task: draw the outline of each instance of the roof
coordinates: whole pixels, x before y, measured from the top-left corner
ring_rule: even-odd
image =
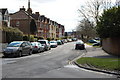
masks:
[[[35,14],[32,14],[32,17],[36,20],[40,19],[40,16]]]
[[[28,15],[32,20],[34,18],[30,15],[29,14],[27,11],[21,10],[17,12],[10,15],[11,19],[28,19]]]
[[[0,8],[0,12],[2,13],[3,16],[7,10],[7,8],[3,8],[1,10]]]

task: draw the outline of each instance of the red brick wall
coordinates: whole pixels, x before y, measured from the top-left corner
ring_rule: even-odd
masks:
[[[19,20],[15,19],[10,21],[12,27],[16,27],[20,29],[24,34],[28,34],[29,29],[28,24],[29,24],[27,19],[20,19],[22,20],[18,19]],[[19,21],[19,26],[16,26],[17,21]]]
[[[107,38],[102,40],[102,46],[105,51],[111,54],[115,55],[119,55],[120,57],[120,37],[118,38]]]

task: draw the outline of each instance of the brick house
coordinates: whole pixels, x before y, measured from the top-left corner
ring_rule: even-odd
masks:
[[[57,39],[56,38],[56,28],[57,28],[54,20],[53,22],[52,20],[51,24],[52,24],[51,28],[50,32],[51,30],[51,38]]]
[[[31,28],[36,26],[35,21],[35,19],[30,15],[32,14],[30,14],[26,11],[25,10],[24,6],[23,8],[19,8],[21,9],[17,12],[10,15],[10,24],[12,27],[16,27],[20,29],[24,34],[30,34],[28,33],[36,35],[35,34],[37,33],[32,33],[31,30],[32,32]],[[33,24],[32,25],[32,23],[33,23]]]
[[[40,30],[39,30],[41,33],[41,37],[47,38],[46,37],[46,17],[43,15],[41,15],[40,18],[41,21],[40,26]]]
[[[56,38],[59,38],[59,30],[60,24],[56,23]]]
[[[40,20],[40,16],[39,12],[35,12],[35,14],[32,14],[32,16],[35,20],[37,28],[37,36],[40,37],[42,33],[41,32],[42,29],[40,25],[41,21]]]
[[[55,22],[51,20],[50,23],[50,29],[49,34],[50,32],[50,38],[55,39],[56,39],[56,29]]]
[[[63,25],[61,25],[62,31],[62,37],[64,37],[65,31],[65,29]]]

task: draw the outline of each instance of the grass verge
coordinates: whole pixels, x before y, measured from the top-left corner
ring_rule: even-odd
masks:
[[[88,43],[88,42],[85,44],[92,46],[94,44],[92,43]]]
[[[86,42],[88,43],[85,44],[92,46],[96,48],[100,48],[100,46],[93,46],[93,43]]]
[[[115,71],[116,71],[120,70],[120,61],[119,63],[120,59],[114,58],[98,58],[88,57],[84,57],[77,60],[78,65],[79,64],[84,65],[88,64],[87,65],[95,66],[93,67],[106,70]]]

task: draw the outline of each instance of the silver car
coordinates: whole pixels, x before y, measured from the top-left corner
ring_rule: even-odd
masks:
[[[39,41],[42,45],[43,47],[44,45],[44,50],[48,51],[49,50],[51,49],[50,45],[48,41],[49,40],[38,40],[38,43]]]
[[[51,48],[55,48],[59,45],[57,45],[57,41],[50,41],[50,43],[49,41],[50,45]]]
[[[33,49],[32,47],[33,52],[39,52],[37,53],[44,51],[44,46],[42,46],[42,44],[38,42],[31,42]]]
[[[15,41],[11,42],[9,45],[8,43],[7,49],[6,47],[3,51],[3,55],[6,57],[11,56],[17,56],[21,57],[23,55],[31,55],[32,53],[32,46],[30,42],[26,41]]]

